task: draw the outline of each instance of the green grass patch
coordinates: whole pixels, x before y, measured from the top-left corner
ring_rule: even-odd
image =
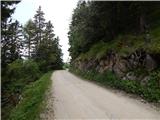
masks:
[[[158,27],[151,30],[150,29],[150,34],[149,38],[150,40],[146,42],[146,36],[145,34],[137,35],[128,34],[126,35],[120,35],[113,40],[111,41],[106,42],[100,41],[100,42],[95,44],[90,48],[88,52],[84,53],[81,53],[77,59],[82,60],[99,59],[103,58],[108,52],[112,50],[120,55],[128,55],[134,52],[138,49],[142,49],[143,48],[147,52],[151,53],[155,53],[159,54],[160,52],[160,27]]]
[[[148,47],[148,51],[152,53],[155,53],[160,54],[160,27],[156,27],[158,28],[151,30],[151,42],[149,46]]]
[[[105,43],[101,41],[102,42],[100,42],[97,44],[93,45],[87,53],[82,53],[77,59],[85,60],[85,59],[89,60],[93,58],[98,59],[100,59],[107,54],[107,52],[113,48],[116,48],[114,46],[116,45],[112,42],[113,43]]]
[[[19,104],[15,107],[11,113],[10,118],[8,119],[13,120],[34,120],[39,119],[39,115],[42,109],[42,104],[44,100],[46,90],[48,89],[50,84],[51,84],[51,80],[50,79],[52,72],[47,72],[49,73],[44,74],[40,79],[32,83],[26,87],[22,95],[22,99]]]

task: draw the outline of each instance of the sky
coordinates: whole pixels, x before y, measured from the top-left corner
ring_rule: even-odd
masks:
[[[16,7],[15,13],[12,16],[13,18],[18,20],[20,23],[24,25],[29,19],[33,19],[34,15],[35,15],[38,8],[40,6],[42,7],[42,11],[46,14],[44,16],[46,20],[47,21],[51,20],[52,23],[54,27],[54,32],[60,39],[60,43],[63,54],[63,61],[66,62],[70,59],[69,53],[68,50],[69,46],[68,41],[68,37],[69,25],[71,21],[73,10],[76,7],[78,0],[22,0]]]

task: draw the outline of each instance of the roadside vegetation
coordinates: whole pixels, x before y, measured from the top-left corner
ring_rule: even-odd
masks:
[[[159,2],[136,2],[126,1],[122,2],[118,1],[101,2],[95,1],[79,1],[76,8],[75,8],[72,16],[72,20],[70,25],[69,38],[71,62],[71,71],[85,78],[85,79],[92,80],[102,85],[111,87],[123,90],[127,92],[136,94],[149,101],[154,102],[160,102],[160,71],[159,67],[160,63],[160,21],[160,6]],[[132,75],[128,74],[132,72]],[[150,78],[146,79],[143,78]]]
[[[66,62],[65,64],[64,62],[63,69],[69,69],[70,65],[70,64]]]
[[[28,60],[24,61],[22,59],[18,59],[9,64],[8,65],[6,69],[5,75],[2,76],[2,119],[7,119],[12,109],[18,104],[21,99],[21,94],[23,93],[24,89],[25,86],[31,84],[35,81],[39,79],[41,77],[42,73],[39,69],[39,67],[37,63],[32,60]]]
[[[115,76],[116,75],[109,71],[107,71],[104,73],[99,73],[94,70],[90,71],[82,71],[72,67],[71,69],[70,67],[70,71],[81,77],[93,82],[94,82],[105,87],[109,87],[118,89],[123,90],[128,93],[136,94],[140,96],[146,100],[150,102],[160,103],[160,92],[159,85],[156,83],[159,81],[160,77],[160,70],[157,70],[151,73],[150,72],[151,78],[147,84],[143,86],[137,81],[126,80],[122,80],[119,78]]]
[[[51,80],[50,79],[52,72],[47,72],[49,73],[44,74],[40,79],[33,82],[32,84],[25,86],[23,93],[21,97],[21,101],[20,102],[12,111],[10,117],[11,120],[34,120],[39,119],[40,115],[39,117],[41,111],[44,106],[43,102],[45,98],[45,93],[47,89],[48,89],[51,84]]]
[[[40,6],[37,10],[33,19],[28,20],[25,25],[21,25],[18,20],[13,20],[11,15],[15,12],[16,6],[20,1],[1,1],[1,8],[2,12],[1,19],[2,17],[1,24],[1,60],[2,58],[1,67],[2,67],[1,72],[1,85],[2,83],[1,91],[2,95],[1,98],[1,102],[2,112],[1,116],[3,120],[31,120],[36,119],[39,115],[41,108],[41,104],[44,98],[45,91],[50,83],[50,79],[51,72],[48,73],[48,71],[54,71],[52,70],[62,69],[63,64],[62,59],[62,55],[61,48],[59,44],[59,37],[54,34],[53,26],[51,21],[45,21],[44,14]]]

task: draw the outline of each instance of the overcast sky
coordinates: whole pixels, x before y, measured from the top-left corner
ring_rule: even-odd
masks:
[[[13,13],[13,18],[18,20],[18,21],[24,25],[29,19],[33,19],[34,14],[35,16],[36,11],[40,5],[42,8],[42,10],[45,14],[44,18],[45,16],[46,21],[51,20],[52,23],[54,27],[54,29],[56,36],[59,36],[60,40],[60,45],[62,45],[63,59],[66,62],[69,57],[68,47],[69,49],[68,40],[68,36],[67,34],[69,29],[69,25],[71,21],[71,17],[73,12],[73,9],[76,7],[78,0],[23,0],[17,5],[14,15]]]

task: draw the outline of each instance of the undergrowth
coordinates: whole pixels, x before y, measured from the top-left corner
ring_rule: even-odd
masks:
[[[6,118],[7,120],[12,109],[16,106],[19,101],[19,97],[22,93],[23,92],[26,85],[33,84],[31,83],[37,80],[42,76],[42,72],[39,69],[39,67],[35,61],[31,60],[27,60],[23,61],[22,59],[18,59],[8,65],[6,69],[2,69],[2,73],[3,73],[1,77],[2,82],[1,80],[2,87],[1,92],[2,92],[1,101],[1,108],[2,106],[1,115],[2,119],[6,120]]]
[[[11,120],[34,120],[39,119],[39,115],[41,111],[45,94],[45,93],[47,89],[51,83],[50,77],[52,72],[47,72],[49,73],[44,74],[40,79],[34,82],[26,87],[25,88],[25,89],[22,95],[22,99],[18,105],[13,109],[9,118]]]

